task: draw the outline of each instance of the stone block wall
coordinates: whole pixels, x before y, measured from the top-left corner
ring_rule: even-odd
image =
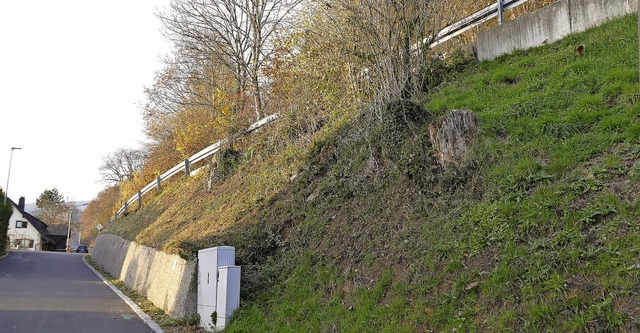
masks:
[[[196,290],[196,263],[184,260],[176,255],[170,255],[152,248],[135,243],[114,235],[102,234],[99,235],[91,252],[91,257],[112,276],[124,282],[125,285],[143,295],[157,306],[175,318],[196,314],[197,295]]]

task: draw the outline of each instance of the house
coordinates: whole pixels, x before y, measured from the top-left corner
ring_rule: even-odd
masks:
[[[8,244],[11,249],[17,249],[37,251],[58,250],[64,250],[66,246],[67,230],[61,231],[62,228],[50,227],[45,223],[25,211],[25,197],[20,197],[18,205],[10,199],[9,200],[13,207],[13,212],[9,221],[8,232],[9,243]]]
[[[46,233],[49,237],[55,241],[55,246],[52,247],[50,243],[48,249],[49,251],[56,250],[65,250],[67,242],[68,225],[62,224],[63,225],[57,224],[59,225],[49,225],[46,229]]]

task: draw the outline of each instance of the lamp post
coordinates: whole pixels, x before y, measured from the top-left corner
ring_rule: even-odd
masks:
[[[72,213],[71,207],[70,205],[69,211],[68,224],[68,228],[66,242],[66,247],[65,249],[67,253],[71,252],[70,245],[69,247],[70,237],[70,228]]]
[[[11,147],[11,151],[10,158],[8,174],[7,178],[7,182],[4,193],[5,195],[3,204],[6,205],[7,201],[8,194],[9,182],[11,170],[12,159],[13,151],[16,150],[21,150],[21,148],[17,147]]]
[[[66,242],[66,252],[71,252],[70,243],[70,229],[72,216],[73,212],[72,207],[79,207],[88,205],[90,203],[83,203],[85,204],[75,205],[69,205],[68,227]]]

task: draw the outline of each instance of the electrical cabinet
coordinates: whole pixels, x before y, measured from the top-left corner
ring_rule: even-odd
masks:
[[[221,246],[200,250],[198,252],[198,305],[207,306],[211,306],[215,308],[217,296],[218,269],[223,266],[231,266],[235,265],[235,248],[230,246]]]
[[[240,267],[235,265],[235,248],[230,246],[220,246],[198,251],[198,271],[197,310],[200,317],[200,322],[201,326],[208,330],[219,329],[223,329],[226,325],[227,320],[239,305],[240,279]]]
[[[225,327],[228,320],[236,309],[239,307],[240,299],[240,276],[241,268],[238,266],[224,266],[219,269],[218,294],[216,309],[217,309],[217,315],[216,328],[221,329]]]

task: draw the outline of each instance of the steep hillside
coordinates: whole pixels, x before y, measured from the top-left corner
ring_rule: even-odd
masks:
[[[460,73],[417,101],[425,109],[389,107],[382,114],[338,118],[309,146],[303,143],[286,145],[287,120],[256,136],[239,140],[217,160],[214,176],[209,178],[209,165],[195,176],[172,183],[136,211],[114,223],[108,232],[191,258],[197,249],[224,244],[235,246],[243,272],[243,302],[227,332],[388,332],[511,331],[528,332],[567,331],[640,331],[640,297],[638,293],[640,266],[640,87],[638,83],[637,18],[630,16],[557,43],[482,63],[459,63]],[[455,167],[443,169],[434,160],[428,127],[453,109],[466,109],[478,114],[480,131],[469,156]],[[582,57],[574,51],[580,43],[586,46]]]

